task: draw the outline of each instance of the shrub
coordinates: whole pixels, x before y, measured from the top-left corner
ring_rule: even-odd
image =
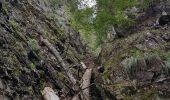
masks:
[[[137,58],[133,57],[126,59],[125,64],[124,66],[129,77],[129,78],[133,78],[133,77],[135,74],[137,70]]]

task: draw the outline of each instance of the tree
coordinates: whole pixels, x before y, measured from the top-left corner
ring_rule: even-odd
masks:
[[[82,7],[85,9],[80,9],[80,7],[79,7],[84,0],[64,0],[67,1],[67,5],[69,8],[72,15],[72,20],[71,18],[72,24],[73,26],[79,30],[83,30],[84,33],[87,39],[90,35],[95,33],[96,39],[96,43],[95,47],[97,47],[101,45],[106,38],[108,31],[113,27],[111,26],[120,27],[118,28],[122,27],[126,29],[127,29],[135,23],[134,19],[129,16],[126,11],[128,9],[130,9],[135,6],[139,6],[144,7],[144,5],[148,5],[151,0],[144,0],[144,4],[140,3],[139,4],[139,0],[96,0],[96,5],[92,7],[90,7],[87,5],[82,5],[87,7]]]

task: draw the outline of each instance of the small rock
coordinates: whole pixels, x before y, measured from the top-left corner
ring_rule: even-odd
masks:
[[[136,44],[135,47],[140,50],[144,51],[148,50],[146,46],[141,44]]]
[[[103,73],[105,69],[104,68],[103,66],[99,66],[98,68],[97,66],[97,71],[98,69],[99,73]]]
[[[136,79],[137,77],[138,81],[143,82],[148,82],[149,81],[150,83],[154,75],[154,73],[150,72],[137,72]]]
[[[19,82],[19,81],[18,77],[13,76],[12,80],[12,84],[13,86],[17,86]]]
[[[148,39],[150,40],[146,41],[146,47],[150,49],[154,49],[159,47],[158,43],[154,40],[156,39]]]
[[[36,69],[39,70],[43,70],[45,67],[45,62],[42,60],[41,60],[34,65],[36,65]]]
[[[162,38],[164,41],[169,42],[170,40],[170,35],[166,33],[166,34],[163,35]]]
[[[0,89],[2,89],[2,90],[6,88],[6,86],[2,80],[0,80]]]
[[[23,83],[27,85],[31,85],[32,81],[31,83],[31,80],[28,75],[24,74],[21,74],[19,77],[19,78]]]
[[[139,8],[133,7],[132,8],[130,11],[130,13],[134,14],[139,12]]]
[[[35,70],[33,70],[31,71],[31,75],[32,75],[36,78],[40,78],[40,77],[39,73]]]
[[[18,0],[10,0],[11,5],[16,6],[14,5],[18,4]]]
[[[30,60],[34,60],[39,61],[38,55],[33,51],[31,51],[27,54],[29,59]]]
[[[165,13],[164,11],[158,21],[159,23],[159,25],[164,26],[164,25],[168,25],[170,21],[170,15],[167,15],[166,11]]]
[[[0,95],[0,100],[8,100],[8,98],[6,96]]]
[[[156,73],[161,73],[163,63],[160,57],[156,55],[153,55],[149,56],[147,59],[146,57],[146,62],[149,69],[148,70],[148,71]]]
[[[148,37],[151,37],[153,35],[149,32],[146,33]]]

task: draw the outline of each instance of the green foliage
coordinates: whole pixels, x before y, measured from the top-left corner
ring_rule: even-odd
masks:
[[[21,40],[26,41],[26,40],[25,36],[21,33],[23,31],[19,23],[14,20],[9,20],[9,23],[12,28],[15,32],[14,35],[15,33],[15,37]]]
[[[90,8],[85,8],[87,9],[79,10],[75,11],[74,17],[75,19],[75,23],[78,25],[76,27],[79,29],[83,29],[87,31],[91,31],[93,28],[93,22],[92,18],[93,10]]]
[[[30,63],[30,65],[29,63],[30,69],[34,70],[36,67],[34,63]]]
[[[95,27],[96,32],[100,33],[99,34],[99,38],[100,37],[106,36],[109,26],[113,25],[116,26],[120,27],[121,26],[127,26],[127,27],[133,24],[133,19],[128,18],[128,17],[125,12],[126,9],[129,8],[130,8],[136,5],[137,3],[137,1],[135,0],[106,0],[108,1],[101,0],[97,0],[98,8],[97,14],[96,21],[94,22],[97,27]],[[103,36],[100,36],[101,35]]]
[[[125,10],[134,6],[138,4],[138,1],[136,0],[96,0],[97,4],[96,7],[81,9],[76,8],[77,6],[75,5],[80,3],[78,2],[73,2],[73,0],[72,1],[71,5],[74,5],[74,7],[71,7],[71,11],[73,14],[74,19],[72,19],[76,22],[74,22],[74,26],[79,29],[84,29],[84,34],[88,34],[86,36],[90,35],[91,33],[95,33],[96,37],[96,47],[97,47],[106,39],[107,33],[109,30],[111,26],[122,27],[127,27],[127,28],[133,24],[134,23],[133,19],[130,18],[126,15]],[[93,16],[95,15],[96,17]]]
[[[132,58],[128,58],[126,61],[126,65],[127,64],[125,67],[127,68],[125,68],[127,72],[127,73],[130,78],[133,77],[136,72],[137,66],[137,58],[131,57]]]
[[[72,18],[71,19],[71,25],[82,32],[87,40],[92,40],[92,39],[90,36],[96,36],[93,39],[96,43],[95,44],[94,49],[100,46],[106,38],[107,36],[107,34],[111,27],[113,26],[126,30],[130,27],[135,23],[134,19],[130,18],[130,15],[127,15],[127,9],[131,9],[132,7],[137,6],[142,9],[147,8],[150,4],[152,0],[144,0],[143,3],[139,3],[139,0],[96,0],[96,6],[92,7],[91,8],[87,7],[83,9],[78,9],[78,6],[81,2],[81,0],[67,0],[69,1],[63,0],[52,0],[51,2],[53,6],[54,5],[58,6],[58,5],[63,3],[66,7],[67,6],[71,13]]]
[[[28,42],[28,44],[31,49],[32,50],[37,51],[41,48],[40,47],[37,40],[33,39],[30,39]]]
[[[21,29],[18,23],[14,20],[10,20],[9,23],[12,28],[16,31],[20,31]]]

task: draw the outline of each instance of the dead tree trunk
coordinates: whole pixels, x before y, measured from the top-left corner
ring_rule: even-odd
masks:
[[[92,71],[91,67],[90,69],[86,69],[86,70],[82,78],[82,82],[81,87],[82,91],[82,95],[81,95],[83,99],[88,100],[90,100],[90,84],[92,72]]]
[[[65,64],[62,58],[59,53],[50,42],[46,39],[44,39],[41,35],[41,42],[45,44],[48,48],[54,55],[57,59],[63,68],[66,74],[74,86],[76,84],[76,80],[73,75],[70,71],[69,69]]]
[[[77,91],[77,87],[80,87],[75,84],[78,82],[77,81],[74,77],[72,73],[71,73],[69,69],[65,64],[62,58],[59,53],[50,42],[46,39],[44,39],[41,35],[40,39],[41,37],[41,42],[45,44],[48,48],[54,55],[60,63],[64,70],[66,74],[76,89]],[[81,87],[80,85],[81,89],[79,93],[82,99],[86,100],[90,100],[90,82],[92,73],[92,69],[90,68],[88,69],[85,65],[85,64],[81,62],[81,63],[84,69],[85,67],[86,69],[86,70],[82,78],[82,82]],[[78,94],[75,95],[77,96],[74,96],[72,100],[78,100],[80,99]],[[54,100],[52,99],[44,99],[47,100]],[[57,98],[56,100],[58,100]]]
[[[82,83],[80,87],[81,87],[81,88],[80,92],[73,97],[72,100],[90,100],[90,82],[92,73],[92,69],[90,68],[91,69],[86,69],[86,70],[82,78]]]
[[[71,99],[74,100],[90,100],[90,84],[92,72],[92,65],[94,64],[90,64],[88,67],[83,63],[85,62],[80,62],[83,68],[86,69],[85,73],[84,73],[82,78],[81,81],[82,82],[80,86],[81,88],[81,89],[78,94],[77,94]]]

